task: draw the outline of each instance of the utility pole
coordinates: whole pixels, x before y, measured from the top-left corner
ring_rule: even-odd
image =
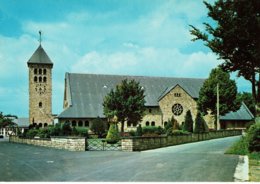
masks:
[[[220,123],[219,110],[219,83],[217,83],[217,122],[216,129],[219,130],[220,128]]]

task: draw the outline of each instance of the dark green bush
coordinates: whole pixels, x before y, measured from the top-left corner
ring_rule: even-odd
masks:
[[[50,136],[58,136],[62,135],[61,124],[59,123],[55,124],[54,126],[48,127],[48,128],[50,132]]]
[[[109,129],[108,133],[106,137],[106,141],[109,143],[117,143],[120,139],[120,138],[117,125],[115,123],[111,123]]]
[[[65,136],[68,136],[72,134],[72,129],[70,123],[71,122],[66,122],[62,124],[61,130],[61,134]]]
[[[256,123],[250,126],[249,131],[248,129],[247,136],[248,148],[250,152],[260,152],[260,122]]]
[[[27,131],[26,134],[26,138],[33,138],[37,135],[38,131],[37,129],[31,129]]]
[[[98,135],[98,136],[100,139],[105,132],[106,128],[104,122],[99,118],[98,118],[92,121],[92,123],[91,128],[90,126],[91,131]]]
[[[35,135],[41,138],[50,138],[50,129],[48,128],[41,128],[40,130],[39,128],[37,135]]]
[[[135,136],[136,134],[136,132],[134,130],[130,130],[129,133],[130,136]]]
[[[139,124],[136,131],[136,136],[142,136],[143,132],[141,124]]]
[[[186,131],[182,130],[173,130],[172,133],[172,135],[189,135],[190,133]]]
[[[88,128],[81,127],[77,127],[75,128],[77,133],[76,135],[82,137],[88,137]]]

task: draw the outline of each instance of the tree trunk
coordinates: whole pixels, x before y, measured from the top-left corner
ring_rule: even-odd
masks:
[[[255,100],[256,106],[256,116],[258,116],[259,118],[260,114],[260,106],[259,108],[260,100],[260,71],[259,74],[257,83],[256,88],[257,88],[256,92],[257,90],[256,97],[256,102]]]
[[[124,121],[121,121],[121,133],[124,133]]]

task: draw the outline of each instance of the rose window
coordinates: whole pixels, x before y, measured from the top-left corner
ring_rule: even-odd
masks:
[[[177,103],[178,104],[174,104],[172,107],[172,111],[174,115],[178,116],[182,114],[183,110],[183,109],[182,105]]]

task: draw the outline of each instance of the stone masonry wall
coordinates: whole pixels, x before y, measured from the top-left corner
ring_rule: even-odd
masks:
[[[178,122],[180,125],[183,121],[184,123],[184,118],[187,111],[190,110],[194,121],[197,113],[197,104],[195,100],[182,88],[178,85],[174,88],[159,101],[159,105],[163,115],[163,122],[167,122],[173,116],[172,107],[173,105],[177,103],[180,104],[183,108],[183,113],[178,116],[174,115],[174,117]],[[175,96],[175,94],[180,94],[180,96]]]
[[[34,123],[38,124],[40,123],[45,124],[43,123],[51,124],[52,122],[52,67],[53,66],[49,65],[30,64],[29,67],[29,121],[31,124],[34,120]],[[42,77],[42,81],[43,82],[39,82],[39,77]],[[34,74],[34,69],[37,69],[37,74]],[[42,74],[39,74],[39,69],[42,69]],[[46,82],[43,81],[44,76],[47,78]],[[40,102],[42,102],[42,107],[38,107]],[[44,69],[46,69],[46,74],[44,75],[43,72]],[[34,77],[37,77],[37,82],[34,81]],[[42,92],[43,91],[45,92],[41,93],[40,92],[40,87]]]
[[[63,137],[53,137],[49,139],[28,139],[20,138],[16,136],[10,136],[9,139],[10,142],[26,144],[34,145],[38,146],[49,147],[59,149],[63,149],[71,151],[85,151],[87,146],[87,143],[85,138],[81,138]]]
[[[207,133],[200,134],[180,135],[153,137],[135,137],[122,139],[122,151],[140,151],[158,148],[176,145],[185,143],[201,141],[218,138],[240,135],[242,134],[241,130],[230,130],[226,131],[214,131]]]

